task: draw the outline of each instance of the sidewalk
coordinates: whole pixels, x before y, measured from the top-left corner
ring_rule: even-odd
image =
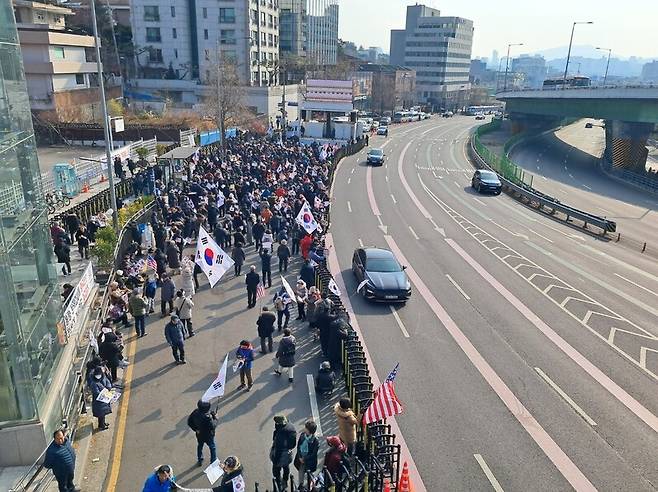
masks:
[[[243,464],[247,490],[253,490],[257,481],[261,491],[271,487],[271,466],[269,452],[274,426],[273,415],[284,413],[299,431],[306,419],[315,417],[310,395],[314,377],[321,362],[319,342],[314,340],[306,322],[296,322],[296,305],[291,310],[290,328],[298,341],[294,383],[289,383],[286,375],[274,376],[274,354],[261,355],[255,322],[263,305],[272,306],[272,298],[281,283],[274,264],[273,287],[265,290],[267,295],[254,309],[247,309],[244,274],[252,263],[260,270],[260,260],[250,245],[242,276],[234,279],[232,270],[211,290],[204,276],[199,274],[201,288],[194,297],[193,317],[196,336],[185,341],[186,365],[176,366],[163,334],[164,326],[169,317],[161,319],[158,311],[147,321],[147,337],[137,341],[132,332],[124,334],[131,364],[126,372],[126,386],[121,400],[108,421],[112,427],[106,432],[94,432],[83,479],[78,481],[83,490],[111,490],[130,492],[141,490],[144,481],[158,464],[171,464],[181,485],[188,487],[208,487],[209,483],[196,462],[196,439],[186,423],[188,416],[216,375],[226,353],[230,353],[226,395],[215,404],[219,421],[216,436],[218,458],[237,455]],[[250,393],[237,389],[240,377],[230,369],[240,339],[249,339],[257,350],[253,369],[254,385]],[[326,449],[323,437],[338,433],[332,406],[343,395],[341,378],[331,398],[317,399],[316,420],[321,441],[320,459]],[[295,257],[285,278],[294,285],[302,261]],[[275,333],[274,352],[281,334]],[[207,448],[204,465],[210,464]],[[180,284],[180,276],[173,279]]]

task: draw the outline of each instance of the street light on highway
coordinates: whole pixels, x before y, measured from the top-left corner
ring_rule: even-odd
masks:
[[[566,81],[567,77],[570,58],[575,28],[576,24],[593,24],[593,21],[576,21],[578,22],[573,22],[572,29],[569,46],[565,69],[563,79],[563,90],[566,86]]]
[[[510,43],[512,44],[508,44],[506,62],[506,67],[504,79],[504,91],[506,91],[507,85],[506,87],[507,82],[507,78],[509,66],[510,48],[513,46],[522,46],[525,44],[523,43]]]
[[[608,74],[609,64],[610,64],[611,52],[612,50],[609,48],[596,47],[596,50],[607,51],[608,55],[606,67],[603,84],[604,87],[606,84]]]

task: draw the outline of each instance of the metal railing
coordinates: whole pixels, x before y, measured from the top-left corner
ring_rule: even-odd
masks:
[[[654,193],[658,193],[658,174],[651,175],[647,174],[643,174],[612,166],[611,162],[602,159],[601,164],[603,171],[613,176],[645,189]]]

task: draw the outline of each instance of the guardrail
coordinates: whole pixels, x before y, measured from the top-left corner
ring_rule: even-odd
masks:
[[[553,215],[557,212],[564,214],[568,223],[573,219],[577,219],[583,221],[583,228],[587,229],[588,225],[592,225],[602,229],[602,236],[608,232],[616,232],[616,223],[605,218],[588,213],[561,203],[559,200],[544,194],[527,185],[520,185],[501,175],[494,166],[490,165],[485,156],[481,155],[478,151],[478,147],[485,148],[482,144],[477,145],[477,132],[475,138],[471,137],[469,141],[469,153],[472,159],[478,168],[485,168],[497,172],[506,191],[517,196],[519,198],[526,200],[528,204],[535,205],[539,210],[548,209],[548,214]],[[487,153],[492,154],[488,149]]]
[[[77,430],[80,415],[86,411],[83,373],[90,356],[94,351],[90,344],[82,346],[79,338],[73,373],[75,381],[67,398],[67,403],[62,422],[62,427],[68,430],[71,441],[74,441]],[[42,474],[43,468],[42,463],[47,447],[39,457],[9,492],[41,492],[47,490],[54,477],[50,472]],[[100,305],[100,309],[96,309],[96,315],[92,323],[91,334],[96,337],[100,332],[100,327],[104,319],[109,303],[109,287],[106,287]],[[138,221],[152,210],[156,204],[156,200],[148,204],[142,209],[133,215],[127,223]],[[115,249],[115,258],[121,257],[121,250],[125,248],[126,226],[120,231]],[[112,270],[107,286],[114,280],[115,270]],[[80,334],[85,334],[82,329]]]
[[[649,177],[649,176],[623,169],[613,167],[611,163],[602,159],[601,164],[603,171],[613,176],[652,192],[654,193],[658,192],[658,176],[654,177]]]

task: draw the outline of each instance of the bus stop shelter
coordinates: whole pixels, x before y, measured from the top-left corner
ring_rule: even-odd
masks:
[[[158,166],[160,166],[163,172],[163,178],[164,182],[168,182],[172,179],[184,180],[188,180],[188,172],[190,171],[187,160],[197,152],[200,147],[192,146],[187,146],[183,147],[177,147],[158,157]]]

